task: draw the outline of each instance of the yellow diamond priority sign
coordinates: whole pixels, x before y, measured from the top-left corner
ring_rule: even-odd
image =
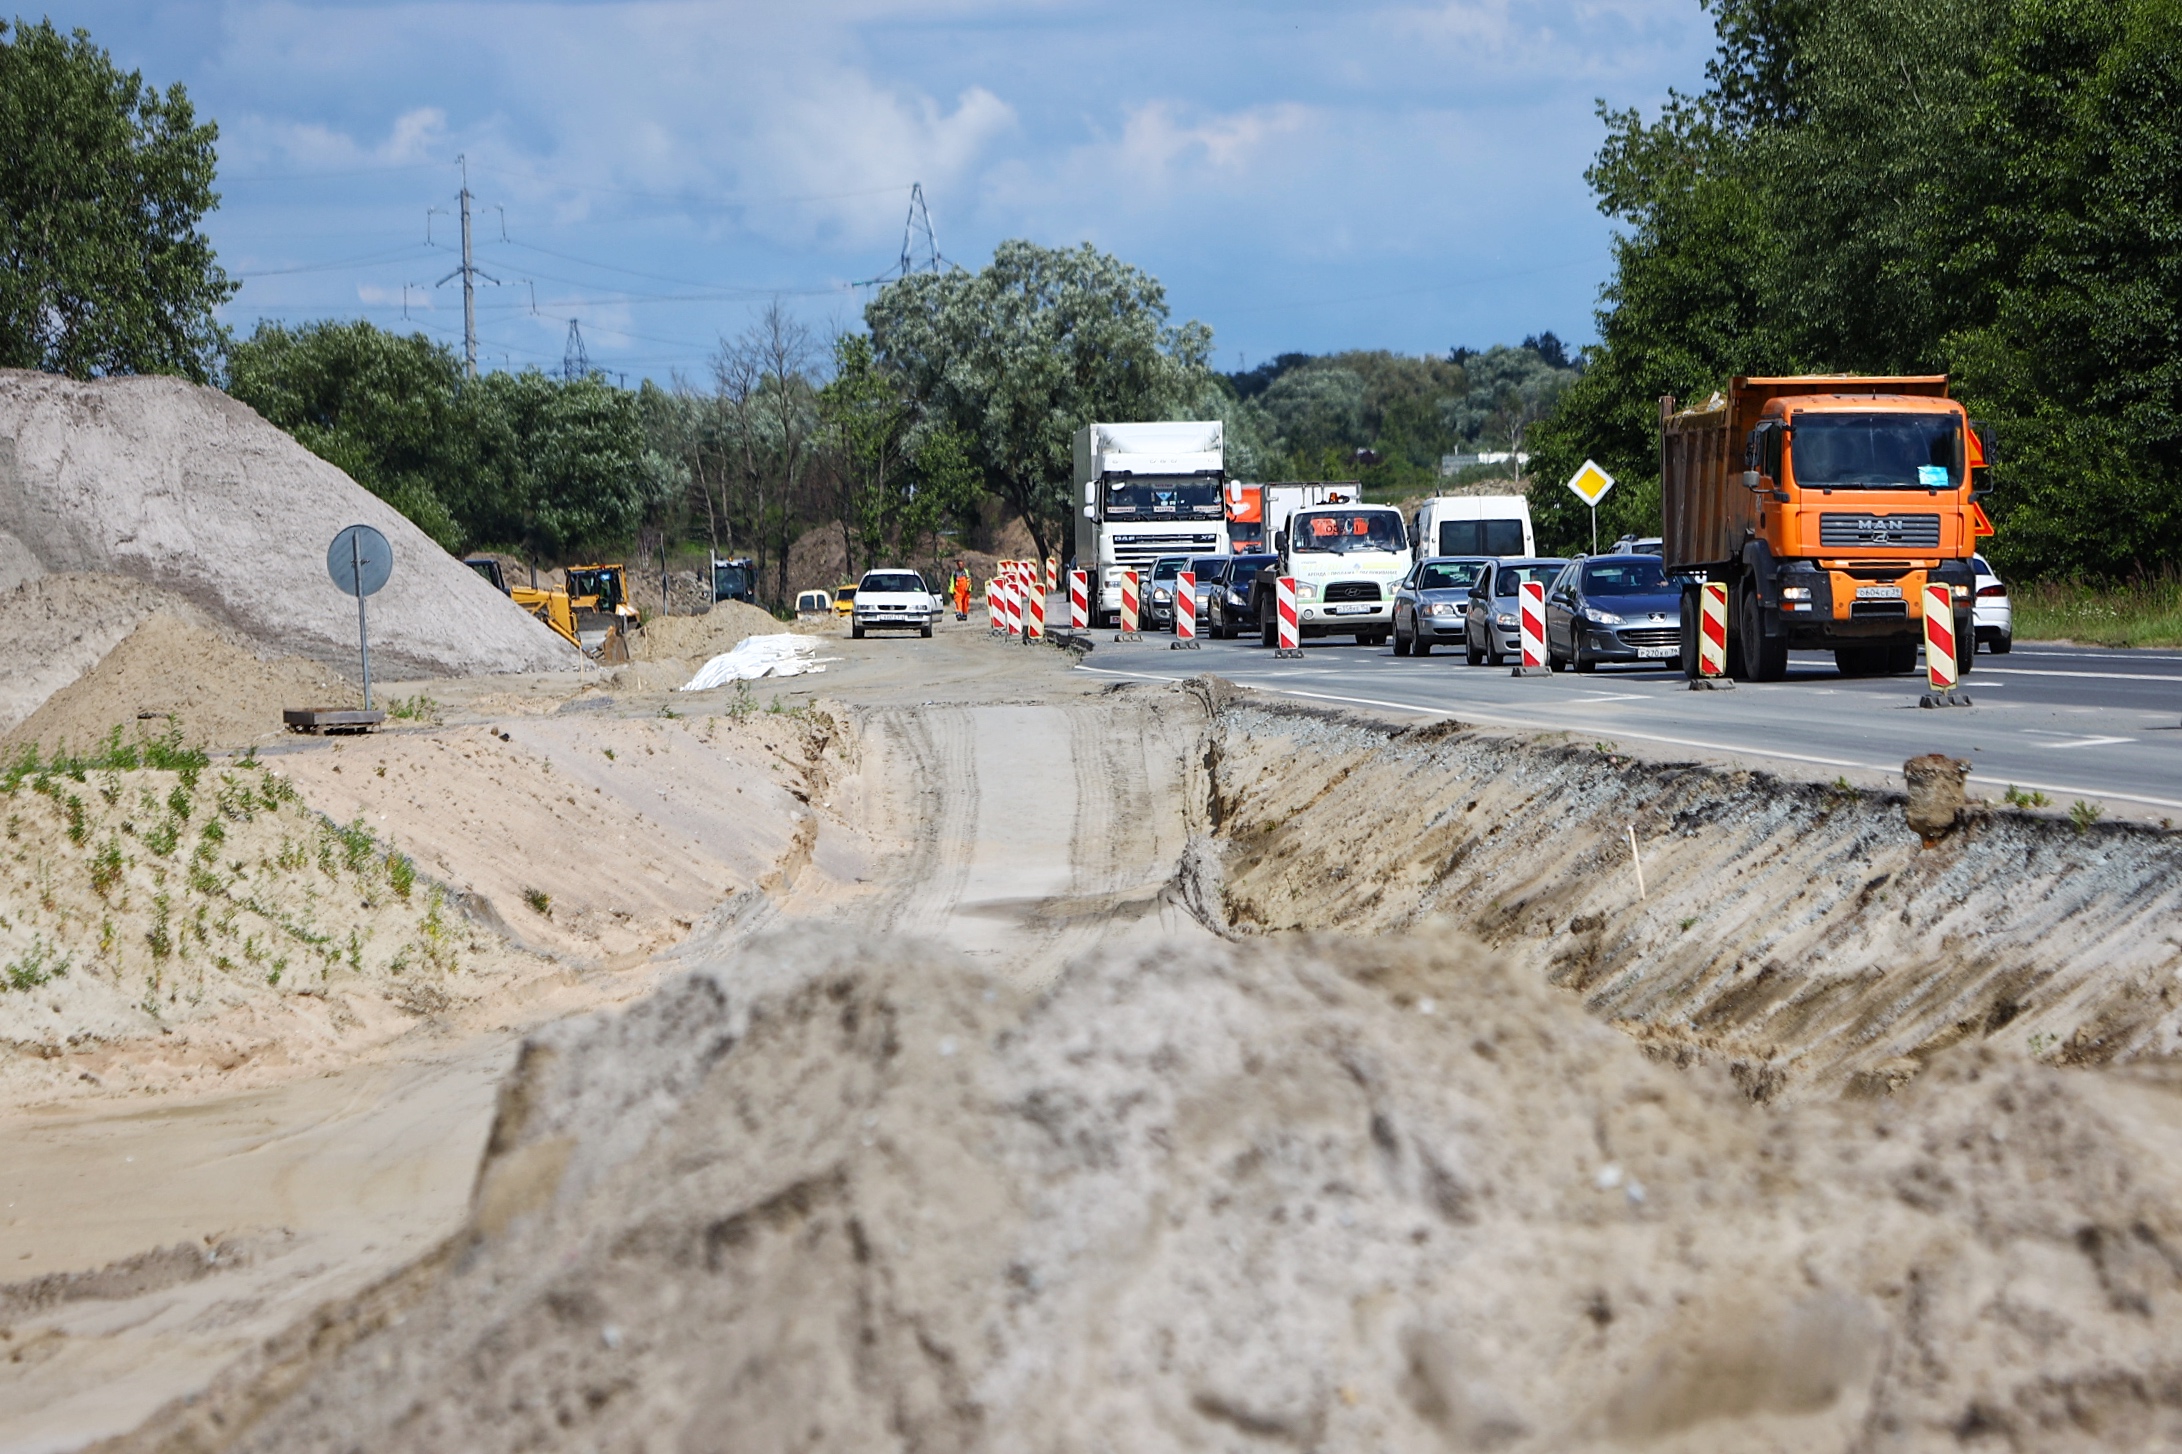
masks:
[[[1567,487],[1587,505],[1594,508],[1614,486],[1616,480],[1593,461],[1587,459],[1579,470],[1567,483]]]

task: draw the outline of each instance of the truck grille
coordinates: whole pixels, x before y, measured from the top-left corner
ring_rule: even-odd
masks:
[[[1910,514],[1888,515],[1827,512],[1820,517],[1820,544],[1826,548],[1852,548],[1868,546],[1936,548],[1940,542],[1940,517],[1936,514]]]
[[[1322,599],[1327,603],[1348,602],[1376,602],[1382,599],[1381,587],[1374,581],[1332,583],[1325,588]]]
[[[1110,564],[1123,569],[1134,568],[1147,573],[1158,557],[1174,555],[1209,555],[1221,553],[1218,533],[1214,532],[1148,535],[1116,534],[1113,538],[1113,558]]]
[[[1618,633],[1622,643],[1635,648],[1644,648],[1678,646],[1680,639],[1680,631],[1678,626],[1662,627],[1624,628]]]
[[[1851,605],[1851,619],[1902,619],[1907,617],[1907,603],[1902,601],[1858,601]]]

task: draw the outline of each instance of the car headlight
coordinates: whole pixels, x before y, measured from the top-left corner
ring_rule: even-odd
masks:
[[[1459,614],[1460,608],[1452,603],[1426,603],[1423,608],[1423,613],[1429,616],[1445,617]]]
[[[1171,591],[1165,588],[1158,588],[1153,593],[1153,600],[1161,602],[1168,601],[1171,597]]]
[[[1812,599],[1811,588],[1806,586],[1787,586],[1782,587],[1779,594],[1783,601],[1808,601]]]
[[[1586,608],[1586,614],[1592,623],[1598,625],[1618,626],[1623,624],[1624,618],[1616,613],[1596,609]]]
[[[1952,595],[1955,600],[1960,601],[1970,597],[1971,592],[1968,586],[1957,584],[1952,587]]]
[[[1512,612],[1500,611],[1495,613],[1494,619],[1500,626],[1512,627],[1517,624],[1517,618]]]
[[[1308,582],[1298,582],[1295,589],[1295,596],[1298,601],[1314,601],[1318,599],[1319,592],[1316,585]]]

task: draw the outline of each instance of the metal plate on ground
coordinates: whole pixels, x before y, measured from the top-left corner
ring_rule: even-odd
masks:
[[[384,722],[386,715],[383,711],[368,711],[349,709],[283,709],[283,723],[292,731],[303,733],[321,733],[344,734],[368,732]]]

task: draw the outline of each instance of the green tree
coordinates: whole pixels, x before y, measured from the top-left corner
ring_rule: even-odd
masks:
[[[626,544],[658,501],[648,493],[654,478],[645,470],[643,433],[635,396],[594,377],[565,382],[534,370],[485,375],[466,386],[465,393],[494,444],[488,487],[475,497],[477,512],[469,523],[481,538],[521,541],[528,553],[552,559]]]
[[[1002,243],[983,271],[914,274],[883,287],[864,311],[877,359],[900,374],[925,420],[953,428],[966,439],[990,490],[1024,520],[1042,557],[1067,535],[1071,522],[1072,435],[1083,423],[1187,417],[1208,379],[1209,330],[1194,322],[1170,329],[1163,287],[1152,277],[1088,245],[1057,251],[1019,240]]]
[[[461,368],[451,350],[420,335],[397,336],[362,322],[324,322],[293,328],[262,321],[250,337],[234,346],[228,362],[227,391],[400,511],[451,551],[477,536],[514,540],[514,533],[494,534],[492,518],[498,502],[482,489],[491,443],[461,397]]]
[[[108,374],[171,373],[206,382],[226,341],[213,311],[238,288],[220,269],[198,223],[214,206],[216,125],[198,122],[181,85],[161,94],[134,72],[121,72],[81,29],[65,37],[48,22],[0,29],[0,264],[0,366],[45,370],[82,378]]]

